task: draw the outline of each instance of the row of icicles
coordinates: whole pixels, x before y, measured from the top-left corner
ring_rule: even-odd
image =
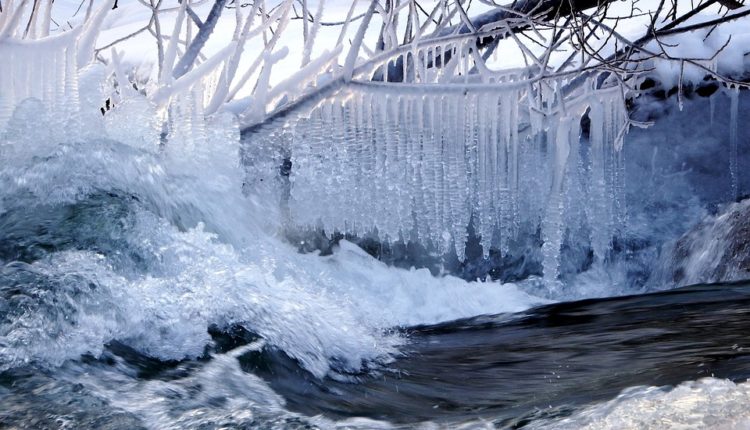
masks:
[[[545,278],[554,279],[558,276],[560,253],[566,230],[587,230],[597,259],[605,259],[613,236],[624,220],[622,140],[628,121],[622,93],[616,88],[605,90],[588,90],[568,100],[564,110],[541,112],[538,106],[551,106],[558,93],[535,94],[537,103],[531,104],[528,85],[469,85],[458,91],[421,91],[414,86],[356,84],[317,105],[309,114],[292,119],[282,133],[274,132],[266,140],[279,140],[292,162],[290,194],[287,202],[291,221],[295,225],[362,235],[375,233],[382,240],[391,242],[413,240],[433,245],[441,252],[453,252],[463,260],[468,226],[472,224],[486,256],[492,247],[504,254],[512,252],[513,242],[523,235],[540,231],[544,242],[542,250]],[[589,129],[582,133],[581,120],[585,115],[591,119]],[[262,136],[254,140],[262,148]]]

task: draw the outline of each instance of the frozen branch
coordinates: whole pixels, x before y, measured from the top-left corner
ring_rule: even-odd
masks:
[[[216,0],[204,23],[200,27],[199,31],[195,38],[187,49],[185,53],[174,68],[173,73],[173,78],[179,78],[188,72],[195,62],[202,48],[208,40],[216,25],[217,24],[227,0]],[[188,0],[182,0],[186,2]]]

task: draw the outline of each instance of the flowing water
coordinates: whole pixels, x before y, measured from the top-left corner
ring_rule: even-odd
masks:
[[[5,155],[15,159],[2,171],[3,190],[0,223],[0,405],[0,426],[10,428],[300,428],[455,427],[594,426],[608,419],[625,426],[639,421],[655,423],[675,407],[662,396],[693,402],[695,411],[675,416],[691,425],[725,425],[728,419],[750,419],[742,405],[750,395],[745,385],[728,382],[745,380],[750,374],[750,353],[746,341],[750,309],[750,284],[699,286],[653,294],[549,304],[509,284],[465,282],[452,277],[434,278],[425,270],[390,269],[344,241],[332,256],[302,255],[273,237],[260,235],[264,223],[245,218],[258,215],[251,202],[234,192],[222,191],[223,180],[231,184],[230,174],[175,174],[192,169],[155,154],[137,151],[111,140],[61,144],[45,155],[7,144]],[[634,401],[651,403],[647,414],[635,414]]]
[[[331,255],[304,254],[271,232],[281,231],[282,214],[272,200],[241,192],[245,172],[237,161],[239,135],[230,118],[218,117],[219,126],[203,130],[212,146],[200,146],[186,135],[156,149],[143,145],[145,128],[123,126],[151,117],[141,104],[125,104],[106,117],[109,139],[82,134],[60,138],[54,120],[40,121],[45,106],[31,100],[18,106],[0,143],[0,395],[0,428],[175,428],[456,428],[513,427],[626,428],[641,427],[748,428],[750,358],[746,335],[750,319],[750,283],[706,285],[647,294],[572,301],[576,298],[642,292],[607,283],[613,276],[600,267],[583,274],[553,297],[544,293],[544,284],[534,278],[516,285],[490,281],[470,282],[451,276],[435,277],[427,270],[390,268],[347,241],[340,242]],[[674,233],[665,217],[660,225],[643,218],[635,220],[664,232],[651,238],[655,243]],[[676,203],[648,213],[655,218],[685,210]],[[665,193],[677,191],[675,178],[657,177],[652,169],[652,183],[672,183]],[[653,255],[643,251],[636,263]]]
[[[449,320],[497,311],[518,311],[545,300],[532,297],[512,285],[469,283],[453,277],[435,278],[426,270],[393,270],[346,242],[331,256],[303,255],[270,234],[276,223],[276,212],[241,194],[241,167],[222,161],[223,152],[201,153],[198,149],[181,156],[165,151],[152,152],[106,139],[55,142],[49,133],[10,129],[1,148],[4,161],[0,177],[0,370],[2,377],[0,424],[12,427],[101,427],[128,428],[138,422],[149,427],[188,427],[228,420],[302,420],[282,406],[286,402],[255,374],[241,370],[235,356],[226,356],[218,338],[239,329],[263,340],[263,348],[280,352],[314,377],[359,375],[394,361],[408,338],[393,327]],[[15,123],[26,126],[23,117],[34,109],[17,109]],[[172,368],[175,377],[144,378]]]

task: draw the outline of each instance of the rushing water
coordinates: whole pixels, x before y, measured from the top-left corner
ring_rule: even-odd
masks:
[[[657,385],[663,388],[628,389],[606,412],[635,399],[645,403],[655,396],[674,396],[673,402],[696,402],[690,413],[677,414],[673,422],[703,428],[750,419],[744,405],[750,398],[750,388],[707,378],[687,389],[678,383],[707,377],[745,380],[750,374],[750,349],[745,344],[750,321],[750,283],[691,287],[656,294],[548,305],[517,314],[504,314],[405,328],[409,341],[396,361],[352,374],[335,372],[320,380],[281,350],[258,341],[258,336],[240,327],[208,328],[215,343],[198,360],[157,360],[119,342],[110,341],[99,358],[87,354],[52,371],[28,364],[0,375],[1,422],[6,425],[33,428],[252,428],[407,427],[426,422],[447,427],[489,425],[493,427],[582,426],[592,419],[589,405],[617,397],[622,390],[635,385]],[[659,416],[675,408],[672,402],[661,401],[641,411],[633,410],[613,423],[658,425]]]
[[[750,389],[718,379],[702,380],[688,387],[679,383],[707,377],[743,381],[750,375],[750,349],[745,345],[750,323],[750,284],[699,286],[651,294],[532,306],[539,301],[500,284],[441,284],[426,273],[384,268],[346,243],[331,257],[297,256],[297,272],[317,273],[347,287],[328,295],[360,303],[348,303],[303,289],[305,280],[315,287],[326,281],[285,273],[281,281],[265,272],[266,284],[246,271],[262,271],[253,250],[237,251],[200,227],[188,228],[155,213],[143,197],[112,188],[93,190],[67,203],[42,203],[24,194],[5,195],[0,255],[5,262],[0,274],[0,366],[0,425],[11,428],[354,428],[431,426],[503,427],[633,425],[635,417],[652,426],[687,397],[694,409],[674,416],[690,425],[714,424],[720,428],[730,419],[748,420],[747,411],[740,406],[750,400]],[[635,400],[650,406],[650,415],[632,414]],[[462,296],[474,288],[486,305]],[[280,256],[265,254],[261,261],[281,265]],[[366,285],[367,279],[404,286]],[[450,309],[451,301],[468,303],[464,309]],[[487,310],[504,308],[508,312],[492,315]],[[390,317],[382,308],[391,302]],[[670,402],[657,396],[675,396]],[[491,291],[504,288],[497,297]]]
[[[426,270],[392,270],[350,244],[342,243],[333,256],[299,255],[294,248],[273,237],[275,212],[241,195],[241,168],[230,163],[221,164],[222,152],[180,154],[147,151],[109,140],[101,139],[56,143],[40,140],[29,146],[29,139],[9,137],[0,148],[4,161],[0,174],[0,367],[2,374],[0,422],[7,426],[68,428],[97,427],[129,428],[139,423],[148,427],[191,427],[226,419],[242,422],[246,416],[271,423],[303,419],[284,408],[285,401],[259,377],[241,370],[235,357],[224,355],[219,337],[238,329],[262,340],[264,348],[281,353],[317,379],[332,375],[367,374],[368,369],[383,368],[403,353],[399,350],[409,339],[393,327],[449,320],[497,311],[519,311],[543,302],[510,285],[466,282],[453,277],[435,278]],[[168,368],[177,372],[167,380],[143,378],[143,374],[157,375]]]
[[[515,426],[543,417],[566,416],[581,405],[615,397],[622,389],[635,385],[675,385],[686,380],[712,377],[745,380],[750,374],[750,350],[746,346],[744,333],[750,325],[750,284],[734,284],[690,287],[656,294],[555,304],[532,309],[523,313],[485,316],[434,325],[406,328],[410,342],[404,349],[404,355],[385,369],[357,378],[357,384],[308,378],[300,384],[300,372],[290,363],[272,354],[261,360],[252,356],[241,360],[242,365],[260,374],[289,401],[289,406],[309,414],[324,412],[333,416],[364,416],[406,423],[427,420],[446,422],[484,417],[498,424]]]
[[[697,286],[651,294],[555,303],[541,297],[543,284],[532,281],[517,285],[432,276],[427,270],[398,269],[384,265],[344,240],[331,255],[303,254],[271,233],[280,230],[281,215],[272,202],[241,193],[244,173],[237,160],[239,139],[224,122],[208,148],[177,140],[155,150],[142,144],[143,137],[111,118],[108,133],[119,141],[98,138],[58,139],[48,127],[32,127],[42,106],[31,101],[20,106],[0,144],[0,392],[0,428],[270,428],[555,427],[627,428],[665,425],[724,428],[747,426],[750,364],[745,338],[750,320],[750,284]],[[565,286],[555,300],[622,294],[624,289],[608,284],[600,266]],[[648,247],[674,233],[665,214],[688,213],[682,193],[658,211],[634,214],[643,234],[656,232]],[[669,183],[662,195],[691,188],[652,170],[652,188]],[[116,114],[138,118],[139,105],[125,106]],[[642,251],[636,263],[653,255]]]

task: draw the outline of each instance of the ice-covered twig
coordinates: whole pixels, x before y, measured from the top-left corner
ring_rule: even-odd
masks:
[[[175,95],[185,92],[207,75],[212,72],[233,53],[237,42],[235,41],[225,47],[202,63],[169,84],[161,87],[151,96],[152,101],[158,105],[163,106],[167,103],[169,99]]]
[[[172,74],[174,78],[179,78],[187,73],[196,61],[198,55],[208,40],[218,22],[227,0],[216,0],[206,19],[201,25],[198,33],[186,50],[185,54],[183,55],[175,66]],[[183,3],[187,4],[187,0],[184,0]]]
[[[236,38],[237,42],[235,51],[231,57],[226,63],[216,86],[216,90],[212,96],[206,109],[206,114],[210,115],[218,110],[227,100],[230,86],[236,74],[242,55],[246,41],[252,37],[250,30],[260,5],[260,3],[256,2],[245,19],[241,32],[238,33]],[[262,31],[265,27],[261,26],[256,32]]]
[[[311,53],[313,48],[320,24],[322,20],[323,12],[325,4],[325,0],[319,0],[318,8],[316,12],[314,20],[312,29],[307,33],[306,31],[305,44],[303,50],[302,58],[301,67],[304,67],[310,60]]]
[[[271,27],[274,22],[277,22],[277,28],[272,38],[265,43],[265,52],[269,52],[274,49],[289,21],[292,2],[292,0],[285,0],[279,8],[269,17],[263,21],[262,25],[256,30],[264,35],[266,29]],[[263,55],[257,55],[252,63],[230,91],[227,95],[226,101],[234,99],[237,94],[248,82],[250,78],[255,72],[263,60]],[[248,38],[254,37],[252,36],[257,33],[254,30]]]
[[[294,99],[296,95],[303,93],[305,84],[313,82],[325,72],[329,68],[331,63],[337,59],[342,50],[342,46],[338,46],[334,50],[330,51],[326,50],[317,58],[312,61],[307,63],[307,65],[291,76],[275,86],[268,94],[267,100],[271,104],[286,94],[290,101]]]
[[[0,42],[11,37],[15,31],[16,31],[28,0],[21,0],[20,4],[14,8],[12,3],[6,4],[6,9],[0,17]]]
[[[93,59],[95,43],[100,31],[101,26],[106,15],[112,9],[115,0],[107,0],[101,6],[84,25],[84,30],[78,42],[78,55],[77,62],[81,67],[90,63]]]
[[[257,122],[263,119],[266,114],[266,107],[268,102],[269,84],[271,72],[275,64],[280,61],[288,55],[288,48],[285,47],[276,52],[268,52],[263,55],[264,66],[257,81],[255,91],[252,97],[252,102],[249,109],[243,115],[246,121],[253,122]]]
[[[159,81],[159,85],[163,87],[170,84],[173,78],[172,72],[174,63],[177,57],[177,50],[179,42],[179,36],[184,18],[187,5],[187,1],[183,1],[180,6],[169,43],[164,55],[164,61],[162,65],[161,74]]]

